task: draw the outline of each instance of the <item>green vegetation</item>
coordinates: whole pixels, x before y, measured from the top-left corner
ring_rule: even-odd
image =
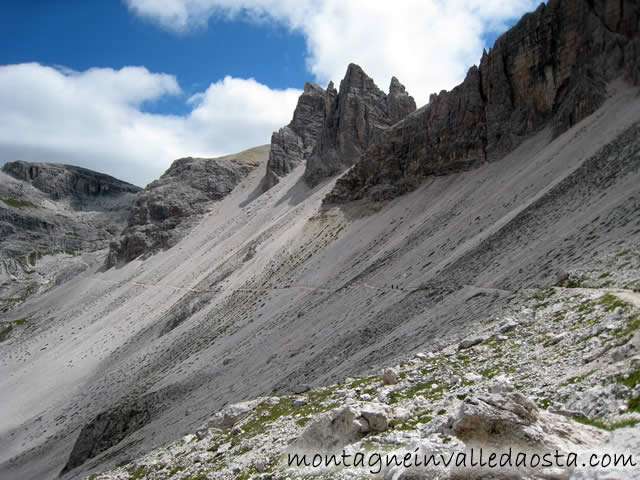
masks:
[[[633,333],[640,328],[640,314],[636,314],[628,320],[625,326],[613,332],[614,336],[619,339],[623,339],[622,343],[626,343],[630,338]]]
[[[626,310],[629,308],[629,304],[621,300],[616,296],[612,294],[608,293],[601,297],[598,301],[599,304],[605,307],[606,312],[613,312],[616,308],[620,307],[621,309]]]
[[[28,262],[31,266],[35,266],[37,261],[45,256],[58,254],[63,253],[67,255],[76,256],[76,252],[66,249],[53,249],[55,250],[44,251],[46,252],[37,251],[31,252],[27,257]]]
[[[28,261],[30,265],[34,266],[36,265],[36,261],[42,257],[42,254],[39,252],[31,252],[28,256]]]
[[[634,389],[640,382],[640,368],[637,369],[627,374],[616,377],[615,382],[624,385],[630,389]],[[636,398],[633,398],[632,394],[629,394],[627,401],[627,405],[628,411],[633,412],[640,412],[640,397]]]
[[[509,365],[497,364],[482,370],[479,372],[482,376],[486,378],[491,379],[498,375],[503,373],[510,374],[515,373],[516,369],[514,365]]]
[[[169,473],[172,476],[180,472],[185,470],[187,468],[184,466],[176,466],[172,468]]]
[[[38,206],[32,203],[32,202],[14,199],[3,199],[5,198],[1,199],[7,206],[15,208],[38,208]]]
[[[629,427],[634,426],[640,422],[640,420],[631,419],[613,423],[610,424],[598,419],[594,419],[582,418],[579,417],[574,419],[580,423],[598,428],[603,430],[612,431],[621,428]]]
[[[321,413],[339,407],[338,403],[330,401],[330,397],[334,392],[335,387],[331,387],[320,390],[306,393],[308,401],[306,405],[299,407],[294,407],[294,397],[282,397],[277,404],[272,404],[268,402],[264,402],[257,406],[250,419],[240,426],[244,432],[244,436],[250,438],[263,433],[268,425],[283,417],[298,415],[302,417],[307,417],[313,414]],[[296,420],[296,424],[303,426],[310,421],[309,417]],[[234,439],[234,443],[238,443],[240,439]]]
[[[566,288],[579,288],[583,285],[582,284],[586,279],[585,277],[581,277],[576,279],[571,279],[566,282]]]
[[[592,370],[580,376],[578,376],[569,378],[566,382],[565,384],[569,385],[573,385],[579,383],[580,383],[588,377],[597,371],[598,370]]]
[[[538,403],[539,408],[547,410],[551,404],[551,399],[547,398],[542,398]]]
[[[399,390],[389,393],[390,404],[396,403],[402,399],[412,398],[419,394],[431,399],[437,399],[443,395],[445,388],[444,384],[434,381],[430,381],[423,383],[417,383],[411,387],[405,390]],[[433,387],[434,383],[437,387]]]
[[[129,474],[131,479],[140,480],[146,478],[149,473],[150,473],[148,468],[144,466],[141,466]]]
[[[531,298],[534,299],[540,302],[546,300],[555,294],[555,289],[552,287],[545,287],[547,288],[540,289],[540,291]]]
[[[0,342],[2,342],[6,340],[13,329],[13,325],[12,324],[8,324],[7,326],[1,329],[0,330]]]

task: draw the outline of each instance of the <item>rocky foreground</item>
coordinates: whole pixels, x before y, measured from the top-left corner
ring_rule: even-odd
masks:
[[[192,434],[115,469],[88,477],[92,480],[158,479],[223,479],[322,478],[353,479],[366,477],[390,479],[518,478],[555,479],[637,478],[640,468],[582,468],[583,455],[577,465],[496,470],[438,465],[434,466],[380,465],[374,455],[436,455],[443,460],[481,445],[486,451],[505,452],[510,448],[518,452],[596,454],[612,453],[638,455],[640,432],[640,386],[636,385],[640,374],[640,294],[624,289],[582,288],[575,285],[576,277],[560,276],[559,285],[572,284],[572,288],[560,287],[518,292],[498,316],[478,322],[476,334],[429,352],[405,353],[403,363],[363,378],[348,378],[324,388],[310,389],[301,385],[299,394],[288,396],[270,396],[224,407]],[[350,455],[352,465],[358,452],[369,460],[358,468],[341,466],[320,467],[289,465],[291,454],[310,454],[331,452]]]

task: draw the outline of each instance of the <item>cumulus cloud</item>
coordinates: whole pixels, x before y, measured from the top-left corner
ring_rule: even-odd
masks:
[[[324,85],[330,80],[339,82],[349,62],[359,63],[381,88],[387,88],[392,75],[397,76],[407,87],[419,104],[426,103],[430,93],[452,88],[463,79],[468,68],[479,61],[486,34],[500,32],[505,28],[505,23],[536,7],[540,0],[404,0],[398,4],[383,0],[125,0],[131,11],[170,30],[181,32],[205,27],[211,18],[242,19],[252,21],[274,21],[304,35],[308,50],[307,65],[317,81]]]
[[[192,109],[188,115],[180,116],[145,113],[145,104],[169,96],[182,96],[176,77],[161,73],[153,73],[142,67],[126,67],[119,70],[95,68],[82,72],[30,63],[17,65],[0,66],[0,163],[17,159],[78,164],[142,185],[161,175],[173,159],[183,156],[218,156],[269,142],[271,133],[290,121],[300,90],[273,90],[251,79],[226,78],[210,85],[207,90],[186,100]]]

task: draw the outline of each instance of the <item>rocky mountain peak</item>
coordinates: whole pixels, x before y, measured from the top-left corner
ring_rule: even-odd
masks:
[[[340,84],[340,92],[343,93],[352,88],[357,88],[372,91],[377,94],[381,94],[383,93],[375,84],[372,78],[370,78],[358,64],[350,63],[347,68],[345,76]]]
[[[298,165],[305,161],[315,146],[323,122],[325,107],[325,90],[316,84],[306,83],[302,94],[299,98],[292,120],[288,125],[273,133],[271,141],[271,146],[265,180],[266,188],[270,188],[279,182],[280,178],[288,174]]]
[[[405,86],[399,82],[399,81],[396,76],[392,76],[389,88],[389,94],[405,94],[406,92]]]
[[[416,110],[416,104],[414,99],[408,93],[404,85],[400,83],[398,79],[394,76],[391,80],[389,88],[389,93],[387,97],[387,105],[390,117],[393,124],[401,120]]]
[[[388,199],[414,189],[426,177],[468,169],[502,158],[531,135],[547,127],[557,136],[595,111],[604,102],[608,82],[621,76],[636,84],[640,83],[640,36],[638,32],[640,5],[636,2],[586,2],[582,0],[550,0],[522,18],[514,27],[497,39],[492,49],[484,52],[479,66],[470,69],[464,81],[450,92],[444,91],[431,97],[429,104],[407,122],[398,123],[368,144],[366,152],[351,171],[339,180],[327,203],[363,198]],[[396,91],[399,87],[392,81],[391,90]]]
[[[119,240],[111,243],[106,265],[108,267],[127,262],[143,254],[173,246],[189,229],[199,216],[206,212],[211,202],[220,200],[232,191],[247,175],[264,162],[268,146],[261,146],[233,155],[217,158],[199,158],[187,157],[175,160],[162,176],[148,185],[135,199],[131,207],[127,226]]]
[[[381,130],[393,124],[415,109],[415,102],[403,90],[398,82],[389,98],[359,66],[352,63],[348,67],[344,78],[341,82],[339,92],[335,91],[331,82],[328,86],[325,101],[324,121],[318,142],[308,160],[304,179],[310,185],[315,185],[325,178],[338,174],[353,165],[366,149],[380,134]]]

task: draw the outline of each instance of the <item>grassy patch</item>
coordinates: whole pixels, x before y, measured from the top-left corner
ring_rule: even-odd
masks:
[[[516,370],[515,366],[508,366],[501,364],[497,364],[482,370],[479,373],[483,376],[488,379],[492,379],[499,374],[513,374]]]
[[[631,335],[640,328],[640,314],[636,314],[628,320],[625,326],[614,331],[613,334],[617,339],[622,339],[624,344],[629,340]]]
[[[337,402],[331,402],[330,399],[334,392],[333,387],[306,393],[308,401],[306,405],[297,408],[293,406],[294,400],[292,397],[286,397],[280,398],[278,404],[272,404],[265,402],[259,405],[248,420],[241,426],[246,437],[253,437],[264,432],[267,426],[272,423],[283,417],[297,415],[305,417],[328,411],[339,406]],[[302,427],[311,419],[303,418],[295,422]]]
[[[579,288],[583,285],[581,284],[587,279],[584,277],[579,277],[581,278],[571,279],[566,282],[566,288]]]
[[[548,409],[551,404],[551,399],[547,398],[543,398],[538,402],[538,406],[542,409]]]
[[[591,375],[596,372],[596,370],[592,370],[580,376],[578,376],[569,378],[566,382],[565,384],[569,385],[573,385],[581,382]]]
[[[38,252],[30,252],[28,256],[28,261],[30,265],[35,266],[38,259],[41,258],[41,254]]]
[[[549,298],[554,295],[555,291],[553,287],[547,287],[542,289],[532,297],[531,298],[539,302],[543,301]]]
[[[622,428],[633,426],[640,423],[640,420],[631,419],[613,423],[608,423],[598,419],[581,418],[579,417],[574,419],[576,421],[580,423],[598,428],[603,430],[612,431],[617,429]]]
[[[399,400],[404,399],[413,398],[419,394],[433,400],[442,396],[446,386],[440,382],[430,381],[423,383],[418,383],[405,390],[399,390],[389,393],[389,399],[391,404],[397,403]],[[433,384],[438,385],[433,389]]]
[[[6,340],[13,329],[13,325],[12,324],[8,324],[7,326],[1,329],[0,330],[0,342],[2,342]]]
[[[4,199],[1,199],[7,206],[15,208],[37,208],[39,207],[31,202],[15,199],[8,199],[2,198]]]
[[[131,479],[140,480],[146,478],[146,476],[150,473],[148,468],[144,466],[141,466],[129,474]]]
[[[640,382],[640,369],[637,369],[628,374],[616,377],[615,382],[624,385],[630,389],[634,389]],[[629,411],[634,412],[640,412],[640,397],[635,399],[630,394],[627,401],[627,406]]]
[[[172,476],[186,469],[186,467],[184,466],[176,466],[172,468],[169,473]]]
[[[621,309],[626,310],[629,308],[629,304],[626,302],[621,300],[616,296],[612,294],[608,293],[602,297],[598,299],[598,303],[604,307],[607,312],[613,312],[616,308],[620,307]]]

